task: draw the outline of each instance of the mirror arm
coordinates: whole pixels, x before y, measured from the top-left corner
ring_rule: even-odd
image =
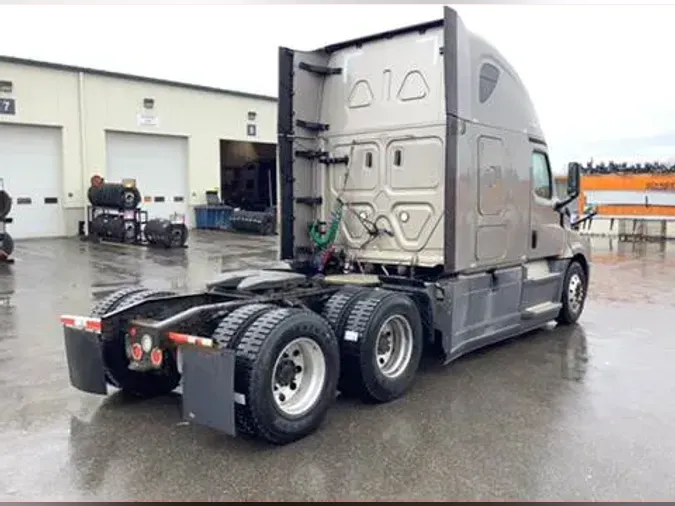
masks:
[[[571,223],[570,222],[570,227],[574,229],[578,228],[580,224],[592,218],[596,215],[597,215],[597,210],[594,210],[575,221]]]
[[[580,192],[579,193],[578,191],[573,194],[569,195],[564,199],[557,202],[556,201],[555,207],[555,211],[559,211],[573,201],[578,197]]]

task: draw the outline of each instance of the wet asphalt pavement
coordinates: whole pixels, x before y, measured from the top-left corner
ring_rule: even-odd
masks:
[[[590,298],[579,326],[540,331],[473,354],[445,368],[427,364],[405,399],[372,408],[353,401],[338,401],[318,434],[282,448],[225,436],[181,422],[179,398],[171,397],[142,402],[130,401],[117,394],[105,399],[79,392],[69,385],[58,316],[63,313],[87,314],[93,299],[124,285],[142,283],[152,288],[195,289],[225,268],[250,266],[275,259],[275,239],[202,232],[192,234],[190,249],[162,252],[130,247],[93,245],[74,240],[31,241],[16,244],[16,265],[0,267],[0,499],[7,500],[410,500],[551,499],[603,500],[675,499],[675,373],[675,336],[671,324],[675,314],[675,245],[620,243],[596,239]]]

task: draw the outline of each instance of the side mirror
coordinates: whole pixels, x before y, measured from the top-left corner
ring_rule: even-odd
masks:
[[[558,212],[579,196],[580,192],[581,164],[574,162],[568,163],[567,190],[567,195],[563,200],[559,201],[555,204],[555,208]]]
[[[575,199],[580,193],[581,164],[574,162],[568,164],[567,191],[567,197],[570,201]]]

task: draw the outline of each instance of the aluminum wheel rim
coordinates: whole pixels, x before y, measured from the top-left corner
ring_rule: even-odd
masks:
[[[277,358],[272,373],[272,394],[277,408],[287,416],[300,416],[312,409],[320,399],[326,376],[326,362],[323,351],[315,341],[309,338],[303,337],[293,340],[283,349]]]
[[[579,275],[575,273],[570,278],[568,288],[568,304],[570,308],[574,313],[578,313],[580,309],[583,302],[584,294],[584,288],[583,283]]]
[[[379,329],[375,345],[376,359],[377,366],[380,372],[387,378],[396,378],[404,373],[410,362],[413,351],[413,334],[411,326],[408,320],[404,317],[400,315],[393,315],[387,319]]]

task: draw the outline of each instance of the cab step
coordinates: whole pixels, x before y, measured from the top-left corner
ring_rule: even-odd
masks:
[[[562,304],[559,302],[545,302],[530,307],[524,310],[521,314],[522,318],[526,320],[537,319],[543,318],[550,314],[551,317],[555,317],[562,307]]]

